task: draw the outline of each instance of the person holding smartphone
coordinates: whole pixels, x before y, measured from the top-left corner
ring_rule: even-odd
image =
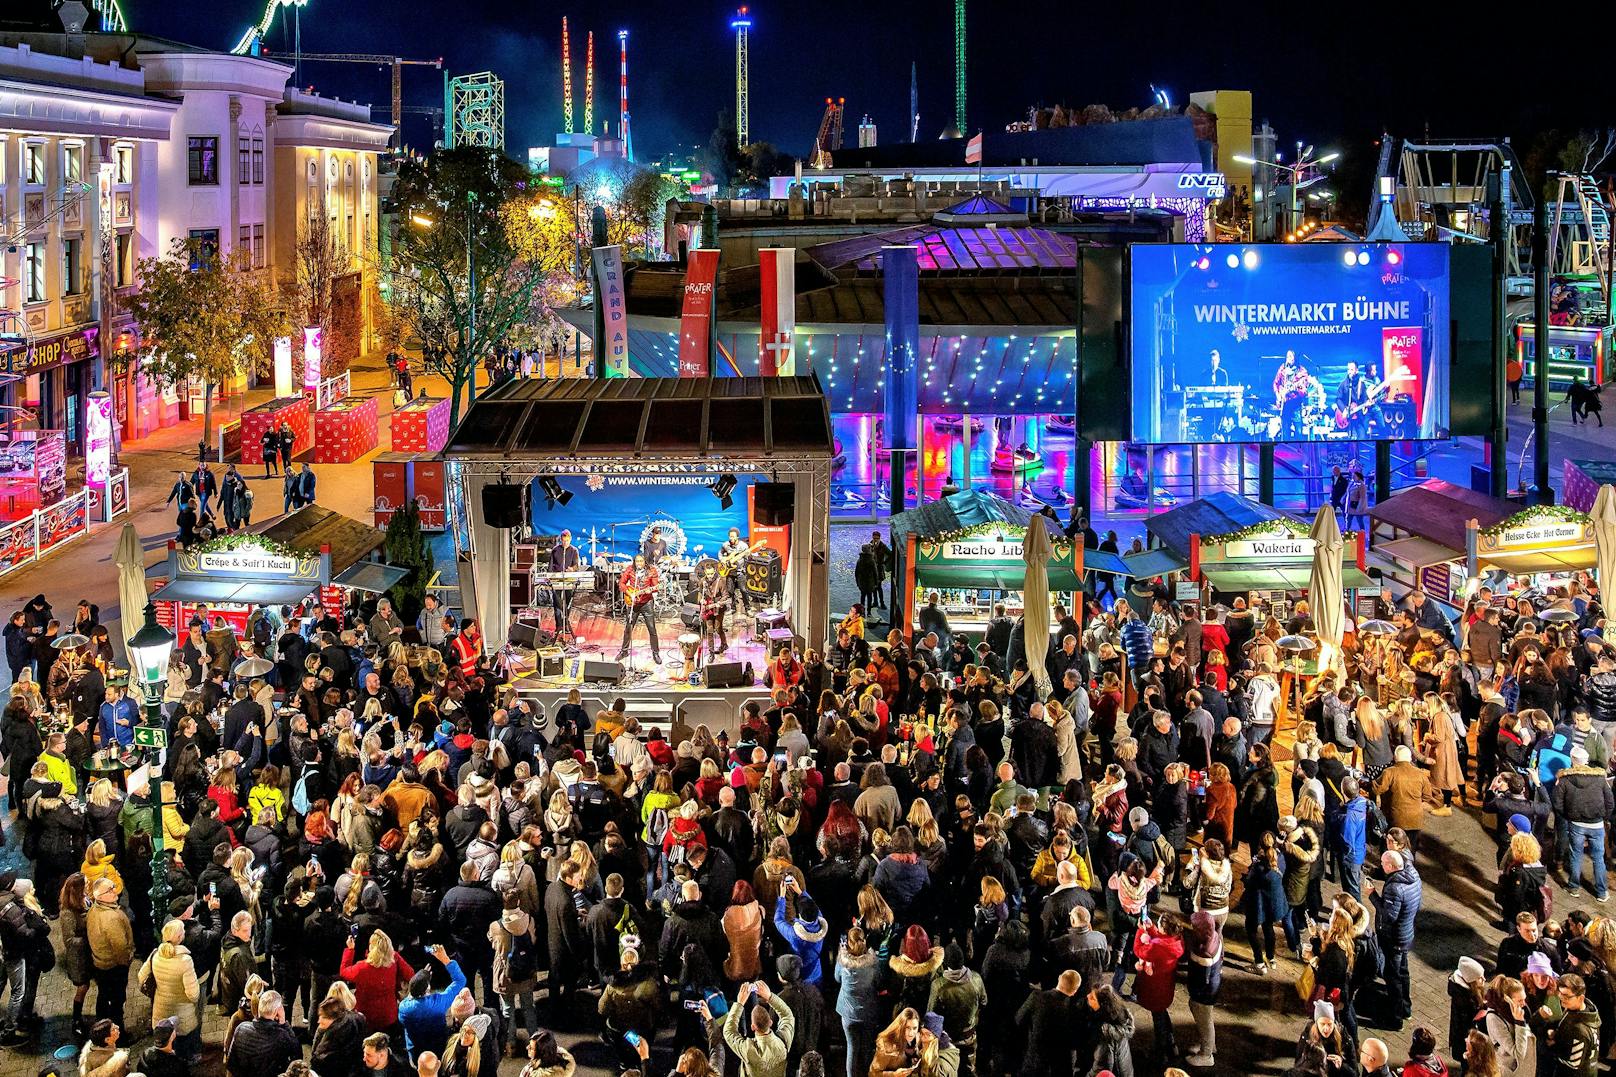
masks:
[[[788,1052],[795,1030],[795,1019],[787,1005],[773,994],[765,983],[759,981],[741,985],[736,1002],[726,1016],[722,1032],[726,1045],[737,1061],[741,1077],[786,1077]],[[744,1035],[741,1026],[742,1014],[750,1010],[750,1035]],[[748,1007],[754,993],[764,1005]]]

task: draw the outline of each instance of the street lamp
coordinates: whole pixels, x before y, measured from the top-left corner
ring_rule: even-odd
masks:
[[[1317,158],[1312,157],[1312,147],[1306,147],[1299,150],[1296,163],[1288,165],[1275,160],[1268,160],[1245,155],[1233,155],[1233,160],[1241,164],[1266,167],[1287,172],[1290,176],[1290,227],[1295,228],[1298,209],[1297,193],[1303,184],[1302,174],[1339,159],[1340,154],[1334,151]]]
[[[153,840],[151,899],[153,909],[159,915],[165,915],[169,892],[166,860],[164,856],[164,805],[160,767],[155,765],[166,744],[166,730],[162,725],[159,712],[162,687],[166,680],[168,661],[175,644],[172,633],[157,623],[155,603],[148,602],[144,611],[144,624],[125,642],[133,673],[138,676],[144,690],[145,714],[143,724],[134,731],[136,744],[145,749],[148,768],[148,790],[155,779],[155,821]]]

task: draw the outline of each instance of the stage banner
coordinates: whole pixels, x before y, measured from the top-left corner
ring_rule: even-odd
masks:
[[[759,368],[762,376],[793,376],[798,372],[795,357],[796,330],[795,319],[795,248],[766,248],[760,250],[760,345]]]
[[[886,331],[885,417],[884,428],[885,447],[890,450],[911,450],[915,448],[918,410],[918,357],[920,342],[918,302],[918,249],[913,246],[886,246],[882,253]]]
[[[565,507],[547,508],[543,492],[535,485],[531,493],[534,532],[553,536],[570,527],[576,545],[591,559],[596,553],[628,558],[639,551],[652,523],[660,527],[671,557],[690,560],[717,556],[732,527],[747,535],[751,484],[766,480],[766,476],[738,471],[736,488],[731,492],[732,507],[726,510],[710,490],[712,474],[558,476],[561,488],[575,494]]]
[[[593,258],[597,304],[600,315],[596,351],[599,375],[603,377],[627,377],[629,373],[628,325],[621,245],[594,247]]]
[[[717,249],[689,250],[687,271],[683,293],[679,350],[679,377],[710,377],[713,344],[715,285],[720,253]]]

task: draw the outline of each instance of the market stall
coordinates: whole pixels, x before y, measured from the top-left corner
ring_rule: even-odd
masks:
[[[1484,527],[1493,526],[1519,510],[1515,504],[1439,479],[1433,479],[1398,492],[1375,506],[1370,513],[1371,564],[1380,570],[1382,576],[1398,593],[1418,587],[1434,600],[1456,609],[1462,602],[1466,577],[1466,520],[1475,519]]]
[[[151,593],[162,625],[180,633],[193,615],[220,616],[238,632],[244,632],[247,618],[255,604],[295,606],[314,595],[325,614],[339,615],[351,589],[381,594],[409,572],[375,559],[384,539],[383,532],[319,506],[309,506],[254,533],[225,536],[185,549],[170,541],[167,562],[147,571],[162,582]]]
[[[374,449],[379,441],[376,397],[348,397],[314,413],[314,462],[332,464],[349,463],[359,459]]]
[[[1498,585],[1544,588],[1568,581],[1575,573],[1592,571],[1597,560],[1593,526],[1587,514],[1567,505],[1543,505],[1529,508],[1493,525],[1484,527],[1476,518],[1467,521],[1467,575],[1474,577],[1489,576]]]
[[[266,430],[279,428],[283,423],[290,427],[294,435],[293,457],[303,453],[313,445],[313,429],[309,401],[303,395],[273,399],[243,412],[241,416],[241,459],[244,464],[259,465],[263,464],[262,437]]]
[[[1074,615],[1081,615],[1081,602],[1074,601],[1082,590],[1085,550],[1071,541],[1049,520],[985,491],[969,489],[893,517],[890,525],[896,561],[895,576],[901,583],[894,623],[901,617],[906,634],[913,635],[915,612],[935,590],[952,628],[978,637],[984,632],[996,603],[1004,603],[1008,615],[1015,618],[1023,613],[1021,589],[1025,574],[1021,548],[1028,526],[1043,525],[1050,531],[1049,587],[1052,605],[1062,604]]]
[[[397,452],[436,453],[441,451],[447,442],[451,421],[451,401],[447,398],[432,398],[423,395],[394,410],[391,415],[390,439],[392,449]]]
[[[1218,535],[1191,535],[1189,577],[1203,588],[1203,595],[1209,602],[1227,602],[1238,596],[1250,600],[1261,599],[1280,617],[1298,595],[1308,589],[1316,544],[1306,525],[1287,517],[1278,517]],[[1365,536],[1359,532],[1345,534],[1342,552],[1342,586],[1345,594],[1374,584],[1365,571]]]

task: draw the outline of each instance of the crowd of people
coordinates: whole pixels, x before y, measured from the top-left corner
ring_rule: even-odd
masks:
[[[0,949],[6,969],[5,1043],[42,1050],[36,1000],[42,976],[67,978],[81,1075],[178,1074],[217,1048],[229,1077],[475,1077],[507,1056],[525,1057],[524,1077],[566,1077],[579,1064],[557,1033],[611,1072],[870,1077],[1141,1074],[1269,1064],[1217,1035],[1224,973],[1294,979],[1293,1011],[1271,1014],[1295,1077],[1501,1075],[1595,1077],[1616,1038],[1616,922],[1578,909],[1555,919],[1555,897],[1586,886],[1603,903],[1616,675],[1597,600],[1576,583],[1533,601],[1482,594],[1453,622],[1422,594],[1380,596],[1381,633],[1349,632],[1344,664],[1284,696],[1276,639],[1311,627],[1307,609],[1195,608],[1159,594],[1141,614],[1124,602],[1057,616],[1043,662],[1029,662],[1025,625],[999,611],[978,640],[953,631],[935,602],[922,609],[918,639],[871,639],[856,609],[824,655],[775,675],[766,701],[743,706],[736,731],[643,726],[621,699],[591,716],[577,695],[547,714],[499,680],[476,626],[433,602],[411,621],[384,599],[335,619],[317,610],[257,608],[244,635],[198,618],[174,651],[160,712],[168,747],[148,778],[123,777],[140,711],[107,673],[111,649],[36,646],[60,627],[41,595],[6,630],[14,683],[0,734],[28,875],[0,874]],[[1417,1020],[1397,1057],[1385,1039],[1415,1017],[1408,962],[1419,944],[1425,864],[1441,860],[1439,819],[1457,809],[1489,813],[1499,845],[1495,915],[1508,932],[1490,965],[1468,956],[1452,971],[1448,1028]],[[134,1044],[123,1035],[133,991],[153,1026]],[[204,1042],[204,1012],[227,1016],[221,1043]]]
[[[176,539],[183,546],[188,547],[222,535],[244,532],[251,526],[256,494],[234,463],[226,465],[221,478],[204,462],[189,471],[178,471],[165,504],[175,506]],[[264,436],[265,478],[271,477],[270,470],[278,459],[285,460],[282,480],[283,512],[288,513],[315,503],[318,478],[307,461],[295,470],[292,460],[293,433],[283,423],[281,430],[268,429]]]

